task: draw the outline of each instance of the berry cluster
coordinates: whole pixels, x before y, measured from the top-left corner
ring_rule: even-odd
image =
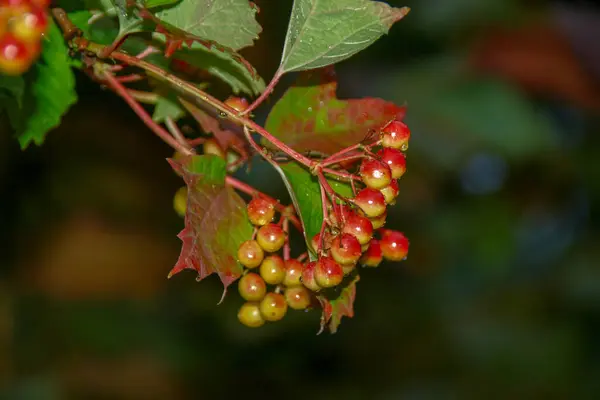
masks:
[[[41,50],[41,38],[48,26],[47,8],[50,2],[49,0],[0,0],[0,73],[8,75],[19,75],[26,71],[36,59]]]
[[[346,276],[355,273],[356,266],[377,267],[384,258],[393,261],[401,261],[407,256],[409,241],[401,232],[383,228],[387,213],[387,205],[394,204],[399,191],[397,181],[406,171],[406,160],[403,151],[407,150],[410,131],[402,121],[392,121],[383,128],[377,141],[370,146],[366,146],[360,156],[362,161],[357,173],[365,187],[359,190],[352,199],[345,199],[330,191],[329,204],[321,232],[312,239],[312,248],[319,257],[314,261],[302,262],[275,254],[283,247],[286,241],[286,234],[280,225],[272,223],[276,212],[274,203],[263,198],[254,198],[248,205],[248,217],[257,230],[254,238],[241,244],[238,253],[238,260],[247,269],[238,284],[240,294],[246,302],[239,310],[238,318],[241,323],[250,327],[260,327],[267,321],[277,321],[283,318],[289,308],[300,310],[306,309],[315,303],[315,295],[320,291],[341,286]],[[375,147],[380,149],[375,153],[371,152]],[[250,272],[258,267],[258,273]],[[267,287],[275,287],[272,292]]]

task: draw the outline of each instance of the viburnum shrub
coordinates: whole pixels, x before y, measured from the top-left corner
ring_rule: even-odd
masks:
[[[253,44],[262,30],[255,19],[259,7],[246,0],[59,0],[0,0],[0,104],[9,119],[23,150],[31,143],[41,144],[47,132],[59,124],[62,116],[76,101],[74,67],[121,98],[155,135],[176,151],[169,164],[186,183],[174,196],[174,209],[185,218],[179,237],[183,242],[181,254],[168,277],[187,269],[197,272],[197,281],[216,273],[226,289],[237,280],[239,294],[245,301],[238,313],[239,322],[251,328],[282,319],[291,310],[322,309],[321,328],[335,333],[343,316],[351,317],[361,267],[377,267],[384,258],[397,262],[407,257],[408,239],[401,233],[384,227],[388,208],[402,191],[396,180],[405,173],[410,129],[402,122],[406,109],[378,98],[341,100],[336,97],[337,82],[332,65],[346,59],[373,43],[409,12],[408,8],[394,8],[383,2],[367,0],[294,0],[279,67],[267,85],[238,51]],[[285,205],[239,179],[235,173],[246,166],[253,156],[263,157],[282,178],[292,202]],[[267,99],[284,74],[297,73],[297,80],[272,107],[263,126],[254,121],[253,111]],[[221,101],[212,89],[216,80],[229,85],[230,91]],[[304,246],[291,249],[293,229],[304,237]]]

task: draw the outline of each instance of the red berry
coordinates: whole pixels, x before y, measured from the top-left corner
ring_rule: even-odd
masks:
[[[227,98],[224,103],[235,110],[239,112],[242,112],[246,110],[249,106],[249,105],[248,101],[244,98],[236,97],[237,96],[232,96],[228,98]]]
[[[203,147],[203,154],[208,155],[214,155],[222,159],[225,159],[225,153],[219,144],[215,139],[211,138],[204,140]]]
[[[361,245],[356,237],[347,233],[342,233],[334,238],[331,245],[330,252],[334,260],[343,266],[354,265],[359,259],[362,253]]]
[[[279,225],[270,223],[261,227],[257,233],[256,239],[259,244],[265,251],[270,252],[275,252],[282,248],[284,244],[285,240],[285,233]]]
[[[380,158],[381,162],[387,164],[391,171],[391,175],[393,179],[398,179],[405,173],[406,169],[406,156],[400,151],[396,149],[384,147],[377,154]]]
[[[324,250],[328,249],[330,246],[332,238],[331,239],[331,234],[327,231],[325,231],[324,235],[325,239],[323,240],[322,247],[321,246],[320,233],[317,234],[312,238],[311,243],[315,251],[318,251],[319,249]]]
[[[380,243],[378,240],[374,239],[370,243],[369,248],[365,252],[361,258],[360,262],[363,266],[370,267],[377,267],[381,262],[383,258],[383,255]]]
[[[380,191],[384,196],[386,203],[391,205],[395,203],[396,197],[397,197],[399,193],[399,189],[398,184],[396,180],[392,180],[390,184],[386,187],[380,190]]]
[[[401,261],[405,259],[407,255],[408,251],[409,243],[408,239],[400,232],[392,230],[384,230],[382,233],[382,238],[380,242],[381,246],[381,250],[384,257],[389,260],[394,261]]]
[[[265,322],[260,312],[259,303],[253,302],[246,302],[241,307],[238,312],[238,320],[245,326],[254,328],[262,326]]]
[[[315,268],[314,275],[316,282],[320,287],[324,288],[328,288],[336,286],[342,282],[344,274],[341,266],[333,259],[329,257],[321,257],[316,263]]]
[[[377,230],[378,229],[382,228],[385,224],[387,216],[387,211],[378,217],[370,218],[370,220],[373,226],[373,229]]]
[[[356,265],[357,264],[351,264],[347,265],[342,265],[342,269],[345,276],[349,274],[355,269]]]
[[[350,234],[356,237],[360,244],[363,245],[369,243],[373,235],[373,227],[371,222],[369,219],[359,215],[355,213],[353,213],[348,216],[344,225],[343,224],[342,232]]]
[[[353,200],[356,205],[362,210],[367,217],[371,218],[379,216],[383,214],[386,210],[386,204],[385,199],[383,195],[380,191],[370,188],[366,188],[361,190]]]
[[[381,132],[382,146],[390,148],[399,149],[406,151],[408,148],[408,142],[410,138],[410,130],[407,125],[400,121],[394,120],[384,127]]]
[[[258,242],[254,240],[248,240],[240,245],[238,252],[238,259],[241,264],[248,268],[253,268],[257,267],[262,263],[264,256],[264,252]]]
[[[271,292],[266,295],[259,305],[260,313],[264,319],[271,322],[281,320],[285,315],[287,311],[288,306],[285,298],[282,294],[276,293]]]
[[[295,259],[290,259],[285,261],[285,276],[282,284],[288,287],[301,286],[302,284],[301,280],[303,268],[304,268],[301,262]]]
[[[250,222],[255,225],[260,226],[266,225],[272,221],[275,215],[275,207],[272,201],[266,199],[261,197],[257,197],[252,199],[249,203],[247,207],[247,211]]]
[[[32,4],[38,7],[44,8],[48,8],[50,4],[51,0],[29,0]]]
[[[309,307],[311,302],[311,295],[307,288],[300,286],[293,287],[285,289],[285,295],[286,301],[290,308],[297,310],[303,310]]]
[[[315,277],[315,272],[316,262],[309,262],[304,268],[302,274],[302,284],[309,289],[313,291],[318,291],[322,288],[317,284]]]
[[[27,70],[31,63],[31,55],[24,43],[12,35],[8,34],[0,39],[0,70],[3,74],[10,75],[19,75]]]
[[[360,168],[360,176],[367,187],[375,189],[380,189],[389,185],[391,180],[391,172],[390,167],[386,164],[377,160],[369,159],[363,161]]]
[[[241,296],[244,300],[251,301],[259,301],[265,296],[266,292],[266,285],[264,280],[258,274],[254,273],[248,273],[241,277],[238,283],[238,290]]]
[[[264,259],[260,266],[260,274],[267,284],[276,285],[282,283],[284,278],[286,274],[284,260],[280,256],[276,255],[271,255]]]
[[[48,24],[48,20],[45,10],[38,8],[33,8],[33,9],[18,16],[12,24],[12,30],[15,36],[25,42],[31,42],[38,41],[41,35],[46,31]]]

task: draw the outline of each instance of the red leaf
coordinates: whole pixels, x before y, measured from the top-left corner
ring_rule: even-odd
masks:
[[[385,124],[394,119],[403,119],[406,109],[378,98],[371,98],[340,100],[336,98],[337,81],[332,68],[315,70],[302,74],[298,82],[288,90],[272,109],[267,119],[266,129],[274,135],[299,152],[311,150],[331,154],[368,138]]]
[[[237,250],[240,244],[252,236],[252,227],[247,218],[245,201],[231,188],[225,185],[225,161],[216,156],[194,156],[178,161],[170,159],[169,161],[174,170],[182,176],[188,187],[188,195],[185,222],[185,227],[178,236],[183,242],[182,248],[178,261],[170,272],[169,278],[187,268],[198,272],[198,281],[214,273],[218,275],[224,286],[224,295],[229,285],[241,276],[243,268],[237,261]]]
[[[359,275],[355,275],[357,276],[342,290],[337,298],[330,300],[323,295],[319,295],[318,299],[321,304],[323,310],[321,320],[321,328],[319,332],[320,334],[327,327],[330,333],[336,333],[341,322],[341,318],[345,316],[350,318],[354,316],[354,311],[353,307],[356,295],[356,284],[360,279]]]

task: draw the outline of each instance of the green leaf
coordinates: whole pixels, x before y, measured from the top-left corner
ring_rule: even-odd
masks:
[[[387,33],[392,25],[406,15],[409,11],[408,7],[394,8],[382,2],[366,0],[295,0],[288,28],[282,57],[279,69],[280,74],[293,71],[299,71],[317,68],[333,64],[346,59],[367,47],[383,35]]]
[[[303,73],[296,85],[290,87],[272,109],[267,119],[265,127],[268,131],[299,152],[311,150],[332,154],[344,148],[363,141],[392,119],[400,119],[404,116],[405,108],[377,98],[368,98],[345,100],[339,100],[336,96],[337,83],[331,67],[325,69]]]
[[[195,270],[198,274],[197,280],[201,280],[214,273],[218,275],[224,286],[224,296],[228,286],[242,275],[243,268],[237,261],[237,251],[241,243],[251,238],[253,228],[248,219],[244,200],[230,187],[225,185],[226,171],[226,162],[221,158],[210,155],[188,157],[180,161],[169,160],[174,170],[182,176],[188,188],[188,194],[184,229],[180,232],[179,237],[183,243],[179,259],[169,274],[169,278],[185,269]]]
[[[174,7],[161,11],[156,15],[159,19],[190,35],[196,36],[202,39],[214,41],[233,50],[238,50],[244,47],[251,46],[261,32],[261,28],[255,19],[255,15],[258,9],[247,0],[183,0]]]
[[[171,94],[165,96],[161,96],[158,101],[154,109],[153,117],[152,117],[154,121],[160,123],[164,122],[167,117],[169,117],[175,121],[181,118],[185,115],[185,112],[179,103],[175,95],[171,93]]]
[[[31,142],[41,145],[47,132],[59,125],[62,117],[77,100],[75,89],[75,79],[70,67],[71,63],[68,54],[68,49],[63,39],[61,32],[54,22],[51,22],[45,39],[42,44],[43,48],[40,61],[25,76],[26,83],[22,103],[17,96],[17,102],[3,105],[7,109],[11,121],[22,149],[26,148]]]
[[[145,7],[149,9],[163,7],[171,6],[180,1],[181,0],[145,0],[144,3]]]
[[[4,98],[11,101],[17,101],[17,104],[20,108],[22,105],[23,97],[25,90],[25,82],[22,76],[12,76],[0,75],[0,98]]]
[[[358,273],[339,294],[336,298],[330,300],[326,296],[322,294],[317,297],[322,307],[321,328],[320,333],[327,327],[330,333],[336,333],[343,317],[354,317],[354,310],[353,308],[356,295],[356,284],[360,279]]]
[[[312,248],[311,239],[320,232],[323,220],[323,216],[320,185],[317,178],[306,169],[294,162],[279,165],[282,176],[304,228],[304,235],[308,248],[314,256],[316,250]],[[333,189],[342,196],[349,197],[353,195],[350,185],[332,180],[328,180]]]
[[[128,0],[111,0],[116,10],[119,23],[119,32],[118,37],[122,37],[128,34],[142,31],[142,26],[144,22],[140,16],[136,7],[131,7]]]

